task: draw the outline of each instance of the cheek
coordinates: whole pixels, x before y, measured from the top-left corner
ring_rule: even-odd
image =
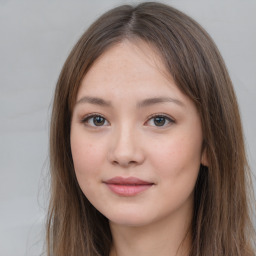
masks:
[[[100,181],[100,177],[101,167],[103,164],[106,155],[105,150],[103,143],[93,143],[92,139],[89,135],[84,136],[84,133],[75,132],[71,134],[71,149],[74,166],[76,177],[78,182],[81,189],[88,199],[93,199],[95,195],[95,185]]]
[[[74,165],[75,171],[78,177],[80,175],[89,176],[90,174],[94,174],[98,172],[99,172],[99,167],[102,163],[104,160],[105,154],[105,150],[103,144],[92,143],[90,137],[83,138],[83,136],[79,136],[79,134],[74,134],[76,135],[71,134],[71,149]]]
[[[183,136],[177,135],[172,138],[166,140],[159,144],[156,144],[155,147],[151,147],[152,150],[150,152],[151,157],[152,165],[154,165],[156,170],[158,170],[163,178],[184,176],[184,175],[188,176],[192,175],[193,176],[197,175],[199,169],[201,156],[201,140],[200,135],[198,138],[191,136]]]
[[[169,200],[168,203],[168,209],[176,209],[182,206],[186,202],[188,201],[192,204],[193,197],[192,196],[198,175],[199,170],[200,166],[201,146],[201,141],[200,137],[198,139],[192,136],[190,140],[186,135],[180,136],[176,135],[173,139],[163,141],[163,143],[153,148],[150,153],[152,162],[151,163],[154,169],[157,176],[157,181],[161,186],[161,194],[168,195]]]

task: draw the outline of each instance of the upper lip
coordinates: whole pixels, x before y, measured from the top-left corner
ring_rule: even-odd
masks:
[[[155,183],[151,182],[145,181],[135,177],[115,177],[105,181],[104,183],[108,184],[125,185],[151,185]]]

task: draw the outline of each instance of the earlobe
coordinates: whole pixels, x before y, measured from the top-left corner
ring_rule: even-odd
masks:
[[[201,164],[204,166],[208,167],[208,160],[205,148],[202,153],[201,160]]]

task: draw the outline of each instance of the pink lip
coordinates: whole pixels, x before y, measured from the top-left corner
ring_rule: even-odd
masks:
[[[154,183],[145,181],[137,178],[135,177],[130,177],[126,178],[122,177],[115,177],[113,178],[108,180],[104,182],[108,187],[111,191],[119,195],[124,196],[134,196],[148,189],[152,186],[154,185]]]

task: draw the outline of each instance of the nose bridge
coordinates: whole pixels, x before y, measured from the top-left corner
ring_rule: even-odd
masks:
[[[122,156],[126,157],[131,156],[131,154],[135,151],[136,147],[134,139],[135,133],[135,128],[134,128],[130,125],[126,123],[119,126],[114,132],[114,141],[113,149],[116,154]]]
[[[132,164],[139,164],[143,162],[144,158],[143,150],[140,144],[140,140],[138,139],[139,135],[137,129],[131,123],[125,122],[124,122],[113,131],[112,141],[111,143],[110,158],[111,162],[117,164],[124,166],[126,166]]]

